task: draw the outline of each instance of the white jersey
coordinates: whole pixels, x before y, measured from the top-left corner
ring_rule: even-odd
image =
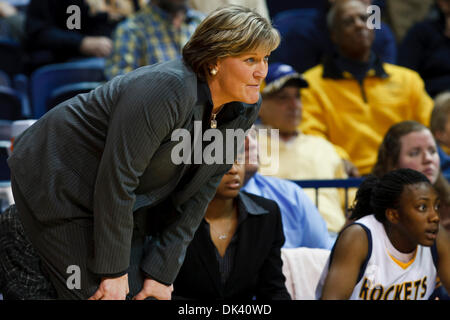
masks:
[[[437,272],[433,259],[435,244],[433,250],[429,247],[418,245],[414,256],[408,263],[403,263],[394,258],[388,251],[385,244],[389,239],[382,224],[377,220],[374,215],[368,215],[354,222],[360,224],[365,230],[367,234],[369,242],[369,247],[368,256],[362,267],[355,287],[350,297],[351,300],[426,300],[433,292],[435,288]],[[323,286],[328,272],[330,260],[333,255],[333,250],[319,280],[316,292],[317,299],[321,296]]]

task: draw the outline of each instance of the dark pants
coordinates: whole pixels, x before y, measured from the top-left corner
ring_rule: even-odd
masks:
[[[24,233],[22,225],[16,214],[16,208],[13,204],[4,213],[0,214],[0,292],[2,292],[5,300],[30,299],[53,299],[57,297],[56,292],[48,277],[42,267],[40,258]]]
[[[57,222],[49,225],[45,225],[37,221],[31,209],[27,206],[26,202],[16,184],[12,178],[12,186],[16,205],[11,206],[5,213],[0,215],[0,292],[3,292],[5,299],[87,299],[97,290],[102,278],[88,270],[88,261],[93,257],[93,230],[92,221]],[[146,238],[138,233],[134,233],[131,246],[130,264],[128,274],[130,293],[127,298],[131,298],[141,290],[144,278],[139,266],[145,248]],[[71,288],[68,284],[73,274],[68,269],[72,264],[80,269],[81,281],[81,289]]]

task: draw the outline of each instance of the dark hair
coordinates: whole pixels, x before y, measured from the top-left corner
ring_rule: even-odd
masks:
[[[401,138],[406,135],[413,132],[419,132],[425,130],[430,130],[425,126],[418,122],[410,120],[397,123],[390,127],[390,128],[385,135],[383,140],[379,147],[377,161],[373,168],[372,172],[375,176],[380,177],[397,167],[401,149]],[[438,193],[442,203],[446,205],[450,205],[450,185],[445,178],[440,170],[437,180],[434,183],[434,187]]]
[[[432,187],[431,183],[425,175],[415,170],[402,168],[395,170],[389,172],[380,178],[373,175],[368,176],[361,184],[356,194],[354,205],[350,210],[351,214],[350,219],[355,220],[370,214],[374,214],[377,220],[381,222],[386,221],[385,213],[387,208],[398,208],[401,196],[405,186],[420,183],[425,183]]]

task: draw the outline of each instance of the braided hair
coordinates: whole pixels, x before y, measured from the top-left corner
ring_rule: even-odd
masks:
[[[383,223],[386,219],[385,213],[387,208],[398,208],[401,196],[405,186],[420,183],[425,183],[432,186],[427,177],[423,174],[417,171],[410,169],[403,168],[391,171],[379,178],[377,176],[373,175],[368,176],[361,184],[357,192],[354,205],[350,210],[351,214],[350,219],[355,220],[363,217],[367,215],[374,214],[377,220]]]

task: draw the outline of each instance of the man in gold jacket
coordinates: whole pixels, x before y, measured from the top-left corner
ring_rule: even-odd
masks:
[[[433,103],[425,91],[423,81],[417,73],[405,68],[381,62],[371,51],[375,31],[369,27],[366,7],[362,2],[355,0],[344,0],[336,3],[330,11],[328,19],[332,39],[336,46],[336,54],[325,59],[324,63],[309,70],[303,75],[310,85],[301,92],[304,109],[304,119],[299,126],[304,133],[325,137],[332,143],[342,158],[347,159],[348,175],[369,174],[376,160],[379,145],[388,129],[392,124],[405,120],[415,120],[428,126]]]

